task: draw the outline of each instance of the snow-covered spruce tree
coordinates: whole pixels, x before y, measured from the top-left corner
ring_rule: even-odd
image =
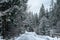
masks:
[[[60,30],[60,27],[59,26],[60,26],[60,0],[56,0],[58,2],[54,3],[52,2],[52,5],[51,6],[53,7],[50,9],[50,16],[49,16],[49,20],[50,20],[50,27],[53,32],[54,35],[56,33],[58,35],[60,34],[60,31],[59,31]],[[51,9],[53,9],[51,10]],[[58,33],[59,33],[59,34]]]
[[[39,19],[40,19],[44,16],[42,15],[45,15],[45,9],[43,3],[40,9],[39,15]]]
[[[24,33],[25,31],[24,24],[24,20],[28,17],[26,16],[27,14],[26,9],[27,7],[26,2],[27,4],[27,0],[21,0],[20,11],[18,11],[17,18],[16,18],[18,23],[17,24],[19,28],[18,29],[20,30],[19,33]]]
[[[57,4],[56,7],[58,7],[54,10],[56,10],[55,17],[56,15],[56,27],[57,25],[56,29],[56,33],[59,33],[60,35],[60,30],[59,32],[60,28],[60,0],[57,0]]]
[[[31,12],[29,12],[27,17],[24,22],[25,24],[25,26],[26,30],[31,32],[32,31],[38,32],[37,31],[38,26],[39,22],[39,19],[37,13],[33,15],[33,13]]]
[[[57,22],[60,21],[60,0],[57,0],[57,12],[56,10],[57,14],[56,12],[57,19]]]
[[[17,26],[22,24],[22,22],[24,20],[25,16],[23,17],[23,15],[26,15],[24,14],[26,10],[27,6],[26,3],[27,3],[27,0],[7,0],[6,2],[5,1],[1,3],[0,5],[3,5],[0,7],[1,8],[0,11],[2,11],[3,14],[4,14],[4,16],[2,16],[3,22],[2,23],[3,25],[2,25],[2,34],[1,34],[3,36],[4,39],[9,39],[9,38],[12,38],[18,35],[18,34],[20,34],[20,29],[22,26]],[[22,20],[20,21],[20,20]],[[21,23],[20,23],[21,22]]]
[[[45,15],[48,20],[49,18],[49,13],[47,8],[46,13]]]
[[[49,28],[53,29],[53,26],[56,26],[56,19],[57,19],[56,15],[56,11],[57,7],[56,2],[55,4],[53,0],[51,1],[51,5],[49,15],[49,19],[51,24],[50,25],[51,27]]]
[[[39,18],[36,12],[34,15],[33,24],[34,24],[34,28],[33,26],[35,32],[37,33],[39,31],[37,31],[39,24]]]
[[[32,30],[33,32],[33,25],[34,27],[33,22],[34,16],[32,12],[29,12],[26,19],[24,21],[25,26],[24,24],[24,26],[26,30],[31,32]]]
[[[39,21],[40,23],[39,23],[39,28],[38,28],[39,29],[37,33],[40,34],[41,32],[40,31],[41,29],[40,28],[41,26],[40,24],[42,23],[40,21],[43,18],[43,16],[45,16],[45,8],[44,8],[44,5],[42,4],[41,8],[40,8],[40,13],[39,13]],[[43,29],[43,28],[42,28]],[[43,31],[43,30],[42,31]],[[42,33],[43,34],[43,33]]]
[[[36,33],[43,35],[48,35],[49,27],[49,19],[48,15],[49,17],[49,12],[47,10],[46,12],[43,4],[42,4],[39,15],[39,23],[38,32]]]

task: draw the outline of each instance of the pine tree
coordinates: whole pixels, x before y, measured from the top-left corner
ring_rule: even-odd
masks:
[[[60,13],[59,15],[60,11],[60,0],[57,0],[57,21],[59,21],[60,19]]]
[[[40,10],[39,17],[39,23],[38,34],[44,35],[48,35],[49,27],[49,13],[47,9],[46,12],[43,4],[42,5],[42,6]]]
[[[53,32],[54,35],[56,33],[60,31],[58,31],[60,28],[58,25],[60,24],[59,22],[60,20],[60,13],[59,15],[60,9],[60,1],[58,0],[57,1],[57,3],[53,3],[53,2],[51,3],[55,5],[52,5],[52,10],[50,12],[51,14],[49,19],[51,24],[50,23],[51,29]],[[55,29],[55,33],[54,30],[53,29]]]
[[[19,7],[20,5],[20,11],[18,11],[17,18],[18,23],[17,24],[19,28],[21,34],[22,33],[24,33],[24,28],[25,29],[23,25],[24,25],[24,22],[22,22],[26,19],[27,15],[26,17],[27,13],[26,15],[27,12],[26,11],[27,7],[26,2],[27,4],[27,0],[21,0]],[[22,31],[23,31],[23,32],[22,32]]]
[[[24,13],[25,13],[27,6],[26,6],[27,0],[7,0],[7,2],[2,2],[0,5],[3,5],[0,7],[1,8],[0,11],[2,11],[3,14],[4,14],[4,16],[2,16],[3,22],[2,22],[2,35],[4,39],[9,39],[9,38],[12,38],[18,35],[18,34],[20,34],[20,27],[22,27],[22,26],[18,26],[18,25],[21,25],[22,23],[21,21],[23,21],[25,19],[25,16],[23,17],[23,15],[25,15]],[[21,22],[20,24],[19,22]],[[20,21],[20,20],[22,20]],[[19,15],[19,16],[18,16]],[[21,19],[20,18],[21,18]],[[18,20],[19,19],[19,20]]]
[[[39,19],[41,19],[45,14],[45,9],[43,4],[42,4],[39,15]]]
[[[36,30],[37,30],[39,23],[39,19],[37,13],[33,15],[35,15],[34,17],[34,21],[35,23],[34,22],[35,26]]]
[[[33,22],[34,16],[32,12],[29,12],[26,19],[24,21],[25,25],[25,29],[28,31],[31,31],[29,32],[33,31],[33,26],[34,28]]]
[[[60,30],[59,32],[60,28],[59,25],[60,27],[60,0],[57,0],[57,4],[56,7],[57,5],[55,16],[56,14],[56,27],[57,25],[56,29],[56,33],[59,33],[60,35]]]
[[[46,14],[45,15],[48,20],[49,18],[49,14],[48,10],[46,10]]]

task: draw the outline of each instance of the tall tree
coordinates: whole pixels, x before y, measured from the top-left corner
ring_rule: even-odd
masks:
[[[21,25],[23,20],[24,20],[25,15],[24,17],[22,16],[26,14],[25,13],[27,7],[26,2],[27,4],[27,0],[7,0],[7,2],[3,1],[5,2],[0,3],[1,6],[0,9],[1,7],[0,12],[1,10],[4,15],[5,16],[2,16],[3,21],[2,24],[3,24],[2,27],[2,35],[4,39],[8,39],[16,36],[19,34],[20,34],[20,28],[23,26],[19,26],[17,25]],[[21,20],[21,21],[20,22],[20,20]]]
[[[57,14],[56,12],[57,16],[57,21],[60,21],[60,0],[57,0]]]
[[[34,17],[32,12],[29,12],[27,16],[27,17],[24,22],[25,24],[25,26],[23,27],[25,27],[27,31],[33,31],[33,25],[34,27],[33,22]]]
[[[46,14],[45,15],[48,20],[49,18],[49,14],[48,10],[46,10]]]
[[[43,4],[42,4],[39,15],[39,19],[41,19],[45,14],[45,9]]]

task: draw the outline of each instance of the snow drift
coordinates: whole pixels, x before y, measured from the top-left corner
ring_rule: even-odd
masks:
[[[34,32],[25,32],[25,33],[18,37],[15,37],[15,40],[60,40],[60,38],[54,37],[56,38],[54,38],[47,36],[38,35]],[[2,39],[0,38],[0,40],[4,40]],[[11,40],[13,40],[12,38]]]
[[[39,36],[34,32],[26,32],[26,33],[21,35],[21,36],[16,39],[17,40],[52,40],[54,39],[48,36]]]

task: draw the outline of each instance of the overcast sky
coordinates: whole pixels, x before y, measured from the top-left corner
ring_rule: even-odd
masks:
[[[39,13],[40,8],[42,3],[44,4],[45,8],[46,9],[50,8],[51,0],[29,0],[28,3],[28,10],[33,12],[34,13]]]

